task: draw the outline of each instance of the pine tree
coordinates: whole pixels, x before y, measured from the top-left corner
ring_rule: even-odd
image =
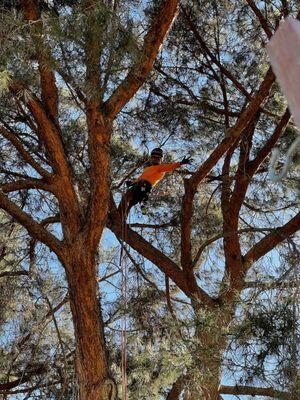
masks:
[[[37,329],[51,319],[52,325],[45,328],[54,333],[48,343],[45,335],[33,349],[30,333],[23,331],[20,359],[15,360],[12,351],[3,356],[7,363],[0,368],[9,376],[0,386],[4,395],[24,384],[19,390],[50,398],[77,398],[72,357],[76,354],[76,375],[80,399],[117,399],[116,389],[120,374],[119,321],[125,312],[129,321],[128,344],[128,389],[130,398],[217,400],[224,394],[268,395],[274,397],[296,398],[299,388],[297,346],[297,273],[298,257],[296,233],[300,225],[295,192],[296,169],[274,189],[267,178],[267,159],[276,143],[285,149],[295,134],[295,128],[263,49],[282,17],[299,13],[297,2],[292,1],[274,5],[269,2],[187,1],[155,1],[145,7],[144,1],[52,1],[23,0],[4,4],[1,14],[0,98],[1,167],[0,206],[20,228],[26,239],[21,243],[29,276],[24,285],[30,296],[23,296],[28,316],[42,300],[36,322]],[[136,207],[126,222],[117,208],[124,191],[122,184],[130,172],[143,163],[145,150],[163,146],[167,153],[166,161],[176,161],[188,153],[193,155],[193,165],[179,170],[153,190],[147,217],[141,217]],[[114,248],[107,254],[99,243],[106,227],[123,245],[124,259],[128,258],[128,303],[125,308],[119,296],[120,270]],[[223,370],[232,372],[236,386],[220,385]],[[107,287],[97,285],[98,267],[101,282],[110,281],[116,288],[112,299],[106,293]],[[74,331],[74,341],[69,329],[68,307],[60,317],[55,315],[69,301]],[[280,369],[272,372],[272,379],[267,375],[270,356]],[[62,277],[54,273],[60,263],[66,273],[67,291]],[[284,334],[288,326],[293,333],[288,341]],[[165,38],[179,10],[178,16],[165,42]],[[21,331],[30,318],[25,315]]]
[[[96,256],[98,244],[106,222],[109,203],[109,153],[111,132],[114,119],[147,78],[160,47],[176,15],[178,6],[178,1],[163,1],[149,25],[140,48],[135,54],[130,51],[130,42],[138,32],[130,16],[130,9],[134,4],[123,5],[102,1],[82,1],[78,5],[68,2],[56,2],[44,10],[42,6],[49,3],[35,0],[22,0],[17,5],[17,10],[4,8],[2,15],[2,31],[1,82],[3,111],[1,117],[1,134],[10,156],[5,158],[0,172],[4,175],[1,183],[0,206],[27,230],[32,238],[45,244],[56,254],[66,271],[76,342],[76,368],[81,399],[116,399],[115,383],[110,374],[106,352],[96,281]],[[43,210],[35,209],[34,205],[35,193],[41,193],[40,199],[47,192],[55,214],[44,219]],[[61,236],[46,229],[49,223],[61,222]],[[81,165],[76,163],[81,156]]]

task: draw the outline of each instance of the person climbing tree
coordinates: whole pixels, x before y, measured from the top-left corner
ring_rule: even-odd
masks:
[[[156,148],[152,150],[150,160],[145,166],[146,167],[140,176],[135,181],[126,181],[125,184],[129,188],[125,194],[120,204],[119,209],[122,213],[122,215],[127,216],[131,208],[135,205],[139,203],[141,204],[141,210],[144,215],[146,211],[145,204],[149,198],[149,194],[154,186],[165,176],[166,172],[170,172],[178,168],[182,165],[188,164],[192,161],[190,157],[184,157],[181,162],[169,163],[162,163],[163,156],[163,152],[161,148]]]

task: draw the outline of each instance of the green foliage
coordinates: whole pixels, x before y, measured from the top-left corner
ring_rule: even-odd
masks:
[[[299,325],[298,294],[273,285],[281,278],[286,285],[291,278],[297,279],[298,256],[295,238],[252,267],[246,277],[257,285],[253,290],[243,290],[231,326],[223,321],[235,312],[217,301],[213,313],[187,298],[170,280],[170,299],[166,299],[166,283],[164,275],[141,255],[131,252],[132,260],[126,259],[128,270],[128,297],[126,307],[120,292],[121,286],[118,243],[109,234],[104,237],[98,256],[101,300],[112,369],[120,385],[121,378],[120,325],[125,313],[128,321],[127,346],[129,399],[165,399],[175,380],[183,374],[190,376],[185,385],[200,394],[200,384],[213,377],[206,365],[210,359],[216,365],[222,358],[224,374],[231,372],[234,382],[258,383],[297,391],[299,384]],[[146,83],[114,121],[110,146],[111,188],[117,201],[125,188],[120,184],[132,170],[131,180],[140,175],[143,163],[153,147],[163,146],[166,162],[178,161],[188,154],[193,156],[194,164],[166,177],[152,190],[147,216],[142,216],[137,206],[131,213],[128,223],[151,243],[180,266],[181,210],[185,179],[202,164],[225,136],[247,104],[245,95],[218,67],[213,57],[225,67],[250,95],[254,96],[268,66],[265,50],[266,36],[248,5],[244,1],[182,1],[212,57],[206,53],[181,11]],[[104,102],[123,80],[132,65],[140,61],[143,37],[158,6],[158,1],[148,3],[137,1],[93,1],[93,12],[89,13],[80,1],[56,0],[52,2],[41,1],[43,36],[39,35],[34,24],[29,28],[19,13],[19,2],[6,2],[0,13],[0,124],[12,130],[43,168],[52,170],[38,129],[25,104],[32,92],[41,99],[36,48],[54,71],[59,97],[59,125],[64,147],[73,170],[75,187],[85,213],[90,195],[88,137],[85,104],[77,93],[85,97],[98,96]],[[78,395],[74,367],[74,339],[69,307],[66,303],[55,315],[56,320],[46,315],[67,296],[67,285],[59,261],[43,246],[37,244],[35,266],[30,259],[28,235],[1,215],[0,242],[6,249],[5,257],[0,260],[0,272],[26,271],[28,275],[0,277],[0,376],[2,381],[15,379],[38,366],[48,366],[42,375],[35,375],[22,387],[42,386],[31,394],[36,399],[76,399]],[[228,288],[229,278],[225,272],[223,241],[224,222],[221,205],[224,180],[221,160],[199,186],[193,208],[191,237],[193,258],[202,250],[194,271],[200,286],[215,299]],[[239,217],[240,241],[243,255],[273,228],[284,224],[296,211],[295,194],[291,191],[299,174],[297,165],[280,185],[271,185],[266,174],[267,158],[250,183]],[[276,83],[263,107],[254,134],[250,158],[254,158],[271,135],[287,105]],[[38,221],[58,213],[59,205],[54,196],[41,190],[19,190],[8,196]],[[0,136],[1,185],[15,181],[21,175],[37,176],[12,145]],[[99,84],[96,88],[86,82],[87,41],[90,37],[99,47]],[[258,2],[271,28],[283,14],[278,2]],[[240,148],[237,142],[230,168],[228,191],[234,190]],[[283,153],[294,138],[295,128],[291,123],[278,143]],[[15,97],[6,91],[11,80],[25,86]],[[298,1],[288,1],[289,12],[296,13],[299,7]],[[59,237],[59,224],[48,228]],[[271,280],[271,285],[261,288],[259,283]],[[152,225],[163,225],[159,230]],[[145,226],[133,226],[136,222]]]
[[[171,386],[174,381],[192,363],[191,344],[188,333],[188,321],[182,322],[178,320],[174,319],[166,307],[165,302],[165,298],[155,289],[146,286],[142,288],[132,288],[131,292],[135,292],[128,300],[127,316],[130,326],[127,339],[127,367],[129,396],[133,399],[145,399],[151,398],[159,400],[163,394],[166,387]],[[116,373],[120,374],[121,355],[120,350],[115,351],[115,344],[113,341],[110,348],[113,359],[113,367]]]
[[[8,87],[9,85],[10,79],[8,71],[4,70],[0,72],[0,91],[1,95],[3,92],[4,94],[8,91]]]
[[[294,393],[299,393],[297,387],[299,384],[299,366],[298,362],[299,344],[299,322],[297,306],[297,296],[296,292],[293,288],[289,288],[287,283],[283,283],[277,288],[272,288],[272,282],[270,285],[270,294],[268,297],[261,293],[257,292],[256,296],[251,296],[247,301],[247,306],[243,305],[242,319],[241,322],[233,327],[230,333],[233,337],[232,347],[234,350],[228,361],[229,369],[231,364],[238,361],[234,358],[239,356],[243,362],[239,361],[239,366],[241,370],[240,383],[252,383],[261,384],[265,381],[271,384],[278,384]],[[272,375],[276,370],[276,378]]]

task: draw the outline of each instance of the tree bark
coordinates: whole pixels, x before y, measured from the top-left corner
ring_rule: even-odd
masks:
[[[202,377],[200,383],[199,381],[200,390],[192,390],[194,393],[193,400],[220,400],[221,398],[218,390],[220,383],[221,371],[222,355],[226,347],[226,343],[222,338],[216,339],[217,333],[207,332],[197,333],[200,346],[206,348],[201,352],[201,356],[199,363],[201,366]],[[222,327],[217,324],[216,327],[219,333],[221,333]]]
[[[243,395],[247,395],[253,398],[257,396],[261,396],[284,400],[292,400],[300,398],[297,394],[277,390],[271,387],[263,387],[241,386],[237,385],[233,386],[220,385],[219,392],[223,394],[231,394],[236,396]]]
[[[65,265],[67,276],[69,291],[70,304],[73,320],[76,345],[76,367],[80,396],[80,400],[115,400],[117,397],[117,392],[116,385],[110,374],[108,363],[100,301],[98,296],[99,292],[96,279],[96,263],[94,258],[94,254],[88,254],[84,238],[79,237],[74,246],[70,248],[66,256]]]
[[[221,371],[223,355],[227,345],[225,331],[232,319],[233,313],[233,309],[227,305],[213,308],[209,306],[203,307],[200,301],[194,300],[192,303],[195,314],[195,324],[196,328],[195,337],[198,343],[198,349],[194,354],[194,365],[187,375],[188,378],[185,385],[187,399],[194,400],[222,400],[219,393],[219,389],[221,378]]]

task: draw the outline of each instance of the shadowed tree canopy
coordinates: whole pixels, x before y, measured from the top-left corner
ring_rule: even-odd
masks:
[[[0,317],[1,341],[0,392],[3,397],[108,400],[120,398],[122,352],[121,343],[126,317],[127,341],[127,391],[129,399],[202,400],[221,400],[223,395],[256,396],[290,399],[299,398],[299,338],[298,309],[299,257],[297,232],[300,226],[296,189],[299,167],[295,166],[283,181],[274,186],[267,177],[268,158],[274,146],[279,145],[283,153],[294,139],[296,129],[267,58],[264,47],[275,31],[281,19],[289,15],[296,17],[300,11],[298,1],[185,1],[165,0],[157,1],[43,0],[21,0],[1,3],[0,106],[0,206],[1,210],[0,286],[8,301]],[[152,190],[146,216],[141,214],[138,206],[131,209],[127,220],[117,208],[125,192],[124,182],[139,175],[153,147],[163,147],[166,162],[180,161],[188,153],[194,162],[169,175]]]

